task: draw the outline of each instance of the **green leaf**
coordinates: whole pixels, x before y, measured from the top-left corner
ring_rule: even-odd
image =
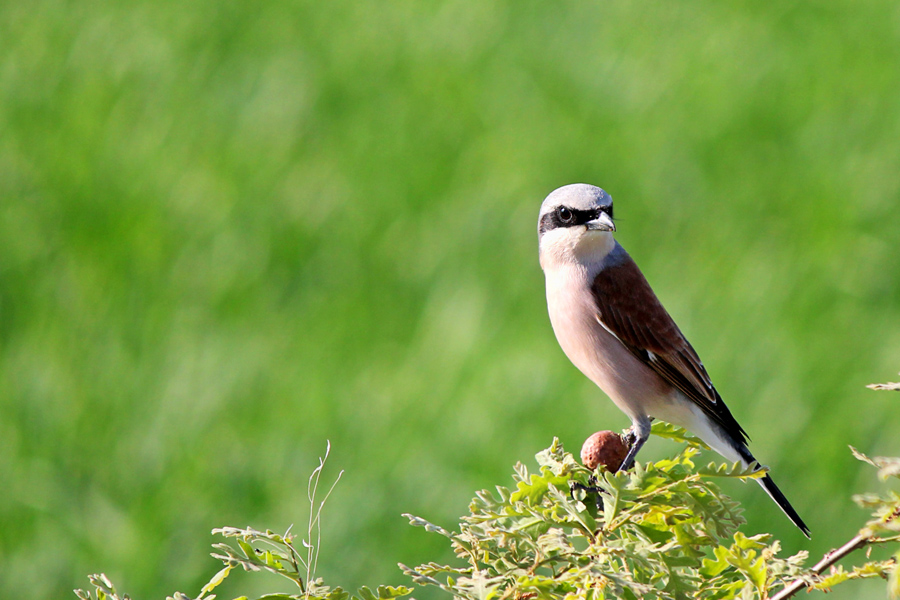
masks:
[[[408,595],[412,593],[412,589],[402,586],[395,587],[382,585],[383,586],[378,586],[377,591],[378,598],[382,600],[388,600]]]
[[[720,464],[710,462],[706,467],[702,467],[696,471],[700,475],[706,477],[735,478],[760,478],[765,476],[769,470],[767,466],[753,467],[744,467],[740,462],[736,462],[730,465],[724,463]]]
[[[240,548],[244,553],[245,557],[253,559],[257,559],[256,553],[254,549],[250,544],[243,540],[239,539],[237,541]]]
[[[337,587],[327,593],[326,600],[349,600],[351,595],[340,587]]]
[[[404,512],[403,516],[409,519],[411,525],[425,528],[427,531],[436,533],[452,539],[454,536],[450,533],[441,527],[433,524],[419,517]]]
[[[729,567],[729,562],[726,557],[731,554],[730,550],[721,546],[714,548],[715,560],[707,559],[703,559],[700,574],[708,578],[716,577]]]
[[[765,548],[767,541],[771,538],[771,534],[759,534],[749,537],[740,532],[734,534],[735,546],[744,550],[760,550]]]
[[[820,579],[810,586],[811,589],[823,591],[830,591],[833,587],[850,579],[852,577],[840,566],[832,567],[832,571],[826,576]]]
[[[537,543],[543,554],[548,555],[555,553],[565,553],[572,549],[564,530],[560,528],[549,528],[547,532],[542,535],[538,538]]]
[[[202,596],[210,592],[223,582],[233,568],[233,566],[229,565],[217,572],[201,590],[201,596]]]
[[[378,600],[378,597],[367,587],[364,586],[358,589],[358,597],[362,600]]]
[[[281,558],[271,551],[265,550],[262,554],[262,558],[264,563],[268,566],[278,570],[283,570],[283,565],[279,559]]]
[[[517,484],[517,491],[512,494],[511,500],[513,503],[518,502],[524,502],[532,506],[539,504],[542,498],[547,492],[550,486],[555,486],[561,489],[568,489],[568,485],[569,477],[554,475],[552,471],[546,467],[542,467],[540,475],[532,474],[529,481],[519,481]]]
[[[479,600],[490,600],[499,595],[498,591],[503,580],[503,576],[489,577],[482,571],[474,571],[471,577],[462,577],[457,580],[457,587],[470,597]]]
[[[689,433],[683,428],[673,425],[664,421],[655,421],[651,428],[651,433],[657,436],[670,439],[705,449],[709,449],[709,446],[699,438]]]

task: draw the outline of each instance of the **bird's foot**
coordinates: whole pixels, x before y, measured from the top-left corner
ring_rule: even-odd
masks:
[[[618,471],[624,471],[630,470],[634,465],[636,455],[646,442],[650,433],[650,423],[652,419],[648,418],[635,422],[632,427],[625,431],[621,438],[630,447]]]
[[[598,511],[602,509],[603,505],[601,494],[608,493],[598,486],[594,485],[585,485],[578,482],[570,482],[570,496],[575,500],[586,500],[588,494],[593,494],[594,503]],[[575,496],[576,491],[581,491],[585,492],[584,498],[579,498]],[[588,481],[592,484],[596,484],[597,482],[596,477],[592,475]]]

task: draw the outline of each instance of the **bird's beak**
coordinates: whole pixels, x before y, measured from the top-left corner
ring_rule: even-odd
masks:
[[[614,223],[607,213],[601,211],[597,218],[586,223],[587,229],[592,230],[615,232],[616,228]]]

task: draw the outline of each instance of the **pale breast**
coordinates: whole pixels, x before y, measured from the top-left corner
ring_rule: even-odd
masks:
[[[546,274],[546,286],[548,306],[551,323],[559,343],[566,355],[576,367],[604,391],[621,410],[633,418],[640,416],[653,416],[660,404],[669,404],[673,398],[673,388],[633,355],[621,342],[601,325],[597,317],[597,307],[588,283],[591,279],[585,268],[578,264],[557,268]]]

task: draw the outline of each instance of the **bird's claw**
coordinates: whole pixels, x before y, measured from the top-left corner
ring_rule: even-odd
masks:
[[[601,494],[608,493],[597,485],[585,485],[578,482],[570,482],[570,494],[573,499],[577,500],[574,495],[576,490],[581,490],[587,493],[593,493],[595,497],[595,504],[598,510],[602,510],[603,504]],[[598,482],[593,474],[588,481],[592,484],[596,484]]]

